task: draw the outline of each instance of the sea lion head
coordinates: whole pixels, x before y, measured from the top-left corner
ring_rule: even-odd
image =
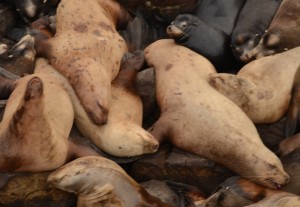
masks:
[[[252,168],[248,170],[249,175],[244,175],[244,177],[254,182],[270,188],[273,189],[278,189],[289,182],[290,178],[290,177],[284,170],[281,162],[277,156],[273,153],[265,153],[260,156],[254,156],[254,160],[252,160],[253,164]]]
[[[261,36],[260,34],[256,34],[252,35],[251,34],[247,34],[241,33],[243,34],[239,34],[235,37],[232,36],[231,46],[233,54],[236,58],[245,63],[249,62],[254,59],[253,54],[253,49],[256,47],[260,40]]]
[[[253,52],[253,56],[257,59],[262,58],[262,57],[272,55],[289,49],[287,48],[281,48],[281,39],[279,34],[274,32],[269,32],[267,31],[263,36],[258,45],[254,48]]]
[[[184,42],[189,38],[189,34],[193,29],[199,25],[199,21],[200,21],[196,16],[188,14],[180,14],[182,15],[178,15],[172,23],[168,26],[166,30],[167,34],[170,38],[172,38],[177,42]]]

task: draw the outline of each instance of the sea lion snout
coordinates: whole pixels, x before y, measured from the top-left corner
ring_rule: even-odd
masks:
[[[172,24],[168,26],[166,30],[167,34],[170,38],[178,38],[182,36],[183,34],[182,30],[180,29],[175,25]]]
[[[43,90],[43,85],[41,79],[37,77],[33,77],[28,83],[27,85],[27,89],[24,98],[24,100],[27,101],[33,98],[37,98],[41,96],[42,96]]]

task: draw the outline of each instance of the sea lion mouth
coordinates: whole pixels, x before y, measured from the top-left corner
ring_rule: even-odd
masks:
[[[170,38],[179,38],[183,36],[184,35],[183,31],[176,26],[171,24],[171,25],[168,26],[166,30],[167,34]]]
[[[273,186],[272,187],[272,188],[277,189],[283,188],[281,187],[289,182],[289,177],[286,177],[284,181],[284,182],[281,183],[281,184],[277,182],[270,178],[271,179],[266,179],[265,181]]]

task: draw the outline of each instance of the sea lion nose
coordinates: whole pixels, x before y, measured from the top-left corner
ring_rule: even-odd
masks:
[[[170,24],[167,28],[167,31],[171,32],[170,31],[172,30],[172,26]]]

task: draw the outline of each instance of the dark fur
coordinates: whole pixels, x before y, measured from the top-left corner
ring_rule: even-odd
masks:
[[[227,1],[221,0],[202,0],[198,2],[198,5],[196,10],[193,14],[207,24],[219,29],[226,33],[229,37],[231,34],[233,29],[238,15],[245,1],[246,0],[225,0]]]
[[[300,2],[297,0],[284,0],[280,6],[269,27],[267,31],[263,36],[260,42],[255,49],[255,57],[258,58],[278,53],[280,53],[298,46],[300,46],[300,37],[299,39],[300,31]]]
[[[175,26],[182,31],[182,36],[174,37],[175,43],[185,46],[198,53],[202,55],[212,62],[212,63],[216,68],[218,72],[232,72],[234,63],[233,62],[234,60],[230,50],[229,43],[229,39],[225,32],[219,29],[209,25],[202,21],[194,15],[186,14],[178,15],[171,25]],[[169,26],[167,30],[168,35],[172,32]],[[183,21],[187,23],[187,25],[182,25]]]
[[[233,53],[235,57],[239,60],[243,62],[248,62],[253,59],[252,52],[254,48],[259,42],[261,38],[269,26],[280,5],[283,0],[247,0],[241,11],[239,15],[231,37],[231,44]]]

